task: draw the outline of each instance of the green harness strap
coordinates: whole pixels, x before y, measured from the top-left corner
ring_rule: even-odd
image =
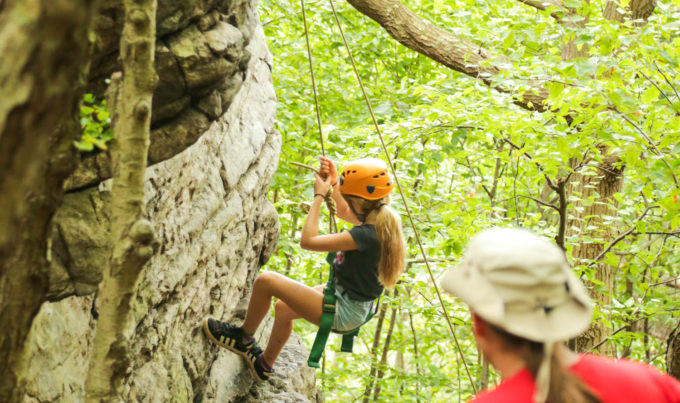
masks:
[[[308,360],[308,366],[318,368],[320,367],[319,362],[324,351],[330,332],[338,333],[343,335],[341,349],[342,352],[352,352],[353,348],[354,338],[358,335],[360,328],[374,316],[375,311],[371,310],[364,322],[356,328],[345,332],[333,331],[332,327],[336,310],[336,303],[334,274],[332,264],[336,256],[336,252],[331,252],[327,255],[326,260],[331,267],[329,273],[329,278],[323,292],[324,294],[323,301],[321,322],[312,347]]]

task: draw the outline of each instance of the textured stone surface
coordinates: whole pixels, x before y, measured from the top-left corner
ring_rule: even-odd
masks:
[[[87,374],[87,362],[89,350],[93,340],[94,322],[91,315],[93,297],[71,297],[56,303],[44,303],[34,322],[26,343],[26,356],[29,363],[28,376],[28,387],[24,402],[79,402],[84,400],[84,380]]]
[[[188,119],[182,136],[196,136],[182,143],[183,151],[169,155],[147,169],[145,191],[146,209],[160,244],[160,250],[145,267],[137,284],[131,328],[135,330],[130,349],[131,367],[124,383],[122,401],[165,402],[193,402],[322,401],[315,384],[315,371],[306,366],[307,353],[295,334],[286,346],[277,365],[277,374],[269,383],[255,384],[240,357],[210,344],[202,333],[200,322],[206,315],[238,323],[242,321],[254,278],[275,249],[279,230],[276,211],[266,198],[268,188],[278,164],[281,138],[274,128],[276,101],[271,78],[271,60],[253,3],[238,2],[234,7],[242,25],[239,32],[223,27],[208,32],[223,31],[232,36],[223,42],[211,37],[211,53],[240,36],[248,44],[243,53],[248,61],[239,80],[228,79],[207,93],[196,109],[205,121]],[[35,321],[27,344],[30,358],[24,402],[81,402],[83,398],[88,356],[96,317],[96,301],[92,295],[108,260],[108,214],[111,180],[105,180],[97,185],[70,192],[50,228],[51,237],[49,251],[52,302],[45,303]],[[216,24],[223,14],[213,12],[197,20],[194,33]],[[272,321],[270,317],[256,334],[261,343],[265,343]],[[188,12],[186,8],[176,6],[175,11],[183,16]],[[225,107],[224,93],[231,94]],[[231,6],[223,2],[222,7],[229,12]],[[239,14],[243,5],[248,5],[244,14]],[[227,45],[221,52],[230,53]]]
[[[242,82],[250,57],[246,47],[252,35],[252,28],[245,14],[247,3],[240,0],[225,1],[209,0],[184,0],[180,1],[158,1],[158,38],[156,46],[155,66],[159,79],[153,98],[152,128],[149,163],[153,164],[174,156],[191,144],[206,130],[210,123],[216,121],[229,107]],[[103,99],[105,79],[118,69],[117,54],[123,15],[120,1],[110,0],[104,2],[102,11],[96,22],[97,41],[88,91]],[[65,189],[72,190],[94,185],[111,177],[110,158],[107,152],[84,153],[82,160],[75,172],[66,182]]]
[[[109,206],[110,194],[93,188],[66,195],[54,218],[54,223],[50,228],[48,261],[50,265],[49,276],[50,280],[48,298],[52,300],[58,299],[68,295],[85,295],[94,293],[102,277],[102,269],[107,263],[109,255],[108,232],[101,229],[108,227],[110,221],[109,214]]]

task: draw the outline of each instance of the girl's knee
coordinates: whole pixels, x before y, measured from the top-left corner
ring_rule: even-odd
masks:
[[[279,276],[277,273],[271,272],[264,272],[260,274],[259,274],[257,278],[255,280],[254,286],[270,286],[276,282]]]
[[[275,312],[277,315],[286,313],[292,310],[290,308],[283,300],[278,300],[275,304]]]
[[[282,320],[288,320],[292,321],[296,315],[294,311],[284,302],[284,301],[280,300],[275,303],[275,318]]]

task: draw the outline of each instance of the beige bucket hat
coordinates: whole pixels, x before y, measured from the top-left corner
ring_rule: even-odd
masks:
[[[470,242],[459,267],[449,270],[441,281],[441,285],[444,290],[463,300],[480,317],[514,335],[538,342],[560,341],[578,335],[588,327],[591,321],[590,299],[582,283],[576,278],[562,250],[552,242],[526,230],[505,228],[495,228],[478,233]]]

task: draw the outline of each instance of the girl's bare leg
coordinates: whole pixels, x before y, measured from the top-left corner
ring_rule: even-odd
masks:
[[[266,363],[272,365],[284,347],[292,332],[294,320],[302,317],[282,300],[278,300],[275,306],[274,325],[266,348],[263,355]],[[321,295],[325,285],[320,285],[312,288]],[[318,304],[322,304],[322,297]]]
[[[242,327],[247,333],[254,333],[271,306],[272,297],[276,297],[283,302],[280,306],[277,302],[274,328],[270,337],[270,344],[274,343],[269,353],[265,355],[265,361],[271,365],[285,344],[292,330],[292,319],[303,318],[314,324],[319,325],[321,319],[323,294],[319,291],[274,272],[265,272],[256,277],[245,320]]]

